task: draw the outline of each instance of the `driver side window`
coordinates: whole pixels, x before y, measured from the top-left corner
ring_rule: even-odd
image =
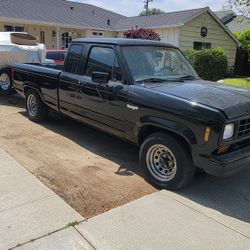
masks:
[[[112,48],[96,47],[92,47],[91,51],[90,52],[87,64],[86,72],[86,76],[87,76],[91,77],[93,72],[104,72],[109,74],[109,79],[115,82],[118,81],[122,81],[122,76],[121,71],[116,58],[114,52]]]

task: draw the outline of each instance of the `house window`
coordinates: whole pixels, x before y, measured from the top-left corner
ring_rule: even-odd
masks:
[[[92,34],[93,37],[103,37],[103,32],[95,31],[93,31]]]
[[[16,32],[24,32],[24,27],[22,27],[16,26],[15,29]]]
[[[207,49],[211,49],[211,43],[201,42],[194,42],[193,45],[193,49],[198,50]]]
[[[44,43],[43,44],[45,43],[45,32],[44,31],[40,31],[40,43]]]
[[[64,49],[68,48],[70,43],[71,43],[72,39],[72,33],[66,32],[62,34],[61,37],[62,45],[61,43],[61,48]]]
[[[203,48],[206,49],[211,49],[211,43],[203,43]]]
[[[19,32],[24,32],[24,27],[16,26],[5,25],[4,27],[4,31],[9,32],[14,32],[12,31]]]

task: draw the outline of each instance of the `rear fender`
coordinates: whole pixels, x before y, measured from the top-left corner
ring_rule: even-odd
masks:
[[[33,90],[34,90],[38,93],[40,97],[44,104],[45,102],[45,100],[40,88],[39,84],[33,82],[27,81],[25,81],[24,84],[24,93],[26,97],[27,92],[32,89]]]

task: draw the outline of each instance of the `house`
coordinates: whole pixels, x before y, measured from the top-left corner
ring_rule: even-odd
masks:
[[[182,11],[165,13],[153,16],[147,16],[127,17],[92,5],[62,0],[0,0],[0,31],[25,31],[33,35],[37,36],[41,43],[45,43],[47,48],[67,48],[71,40],[78,37],[123,37],[124,31],[136,27],[151,28],[160,34],[162,42],[170,43],[179,47],[183,50],[222,47],[227,55],[229,61],[229,65],[234,66],[236,51],[239,43],[219,19],[208,7],[204,8]]]
[[[0,31],[25,31],[37,37],[41,43],[45,43],[47,48],[67,48],[72,39],[80,37],[115,37],[114,24],[118,22],[124,16],[92,5],[62,0],[0,0]]]
[[[246,28],[250,28],[250,19],[249,17],[245,17],[241,15],[236,15],[236,13],[230,10],[225,10],[223,11],[216,11],[215,13],[223,24],[232,32],[243,32]]]
[[[237,48],[239,44],[238,40],[233,35],[222,23],[216,15],[207,7],[205,8],[173,12],[149,16],[130,17],[119,20],[115,26],[115,30],[118,31],[118,36],[123,37],[123,32],[132,27],[138,27],[151,28],[161,35],[161,41],[173,44],[177,46],[184,51],[188,49],[200,49],[220,47],[224,49],[226,55],[227,55],[230,67],[234,65]]]

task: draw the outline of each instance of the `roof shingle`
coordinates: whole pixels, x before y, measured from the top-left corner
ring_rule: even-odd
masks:
[[[207,7],[203,8],[172,12],[156,15],[146,16],[126,17],[111,11],[89,4],[73,2],[74,1],[58,0],[0,0],[0,20],[5,20],[18,21],[21,23],[34,23],[62,27],[66,27],[84,29],[88,28],[93,29],[119,31],[124,31],[135,27],[152,28],[164,28],[177,27],[183,25],[189,21],[202,14],[207,10],[227,32],[238,45],[239,43],[225,26],[220,21],[216,15]]]
[[[182,25],[195,17],[199,15],[208,9],[208,7],[204,8],[202,8],[189,10],[173,12],[165,13],[157,15],[145,16],[140,16],[124,18],[120,19],[116,25],[115,24],[115,29],[117,30],[121,30],[121,31],[130,29],[135,27],[142,28],[140,27],[146,28],[175,27]]]
[[[113,30],[114,25],[122,18],[124,18],[124,16],[101,8],[93,5],[62,0],[0,0],[0,18],[2,19],[6,18],[35,21],[42,23],[52,23],[65,25],[65,24],[78,27],[87,28],[93,28],[102,29]],[[108,25],[107,19],[110,19],[110,25]]]

